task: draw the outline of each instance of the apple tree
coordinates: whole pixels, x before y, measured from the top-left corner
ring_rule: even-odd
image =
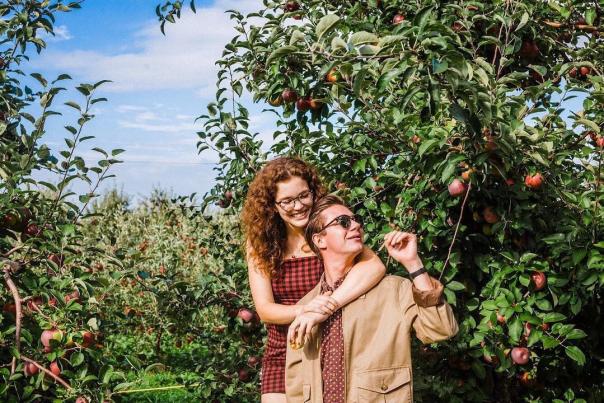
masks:
[[[78,398],[80,403],[93,397],[101,401],[104,388],[116,376],[111,367],[102,364],[103,323],[100,319],[96,297],[105,285],[90,274],[90,264],[105,252],[90,244],[82,242],[80,221],[87,216],[87,205],[96,197],[99,184],[111,176],[108,171],[118,160],[114,158],[121,150],[106,151],[99,148],[92,148],[100,155],[98,161],[85,161],[78,151],[95,137],[85,134],[87,125],[93,117],[92,106],[107,100],[95,94],[104,81],[93,84],[81,84],[75,87],[78,98],[74,101],[63,98],[67,90],[64,86],[71,78],[63,73],[51,81],[30,69],[29,60],[45,49],[44,35],[53,35],[53,25],[57,14],[79,8],[79,2],[12,0],[0,4],[0,159],[0,258],[3,286],[0,290],[0,400],[8,402],[37,401],[55,398]],[[47,146],[48,122],[64,114],[65,144],[56,151]],[[77,195],[69,187],[79,181],[89,186],[89,192]],[[39,180],[42,176],[53,180]]]
[[[602,160],[604,145],[602,6],[596,1],[517,2],[360,1],[264,1],[260,9],[247,15],[230,9],[229,13],[238,34],[225,46],[219,65],[216,98],[200,117],[205,129],[198,133],[200,153],[210,148],[219,155],[218,184],[206,197],[206,203],[216,203],[232,215],[239,211],[250,180],[264,161],[276,154],[299,155],[318,167],[331,189],[344,197],[365,219],[366,242],[377,251],[382,235],[393,228],[415,231],[421,238],[421,251],[428,270],[446,284],[446,299],[454,305],[461,333],[449,343],[418,348],[415,362],[417,399],[421,401],[553,401],[592,401],[602,394],[602,343],[599,335],[604,277],[602,190]],[[274,117],[274,140],[267,154],[250,122],[249,100]],[[157,10],[162,26],[180,16],[182,2],[167,1]],[[401,274],[401,268],[390,266],[389,271]]]

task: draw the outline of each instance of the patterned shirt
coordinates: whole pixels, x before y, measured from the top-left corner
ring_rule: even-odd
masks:
[[[322,342],[321,347],[321,354],[320,358],[323,384],[323,403],[345,403],[345,383],[344,342],[342,322],[342,310],[338,309],[322,324],[321,331]],[[322,294],[328,291],[333,291],[339,287],[344,280],[345,276],[336,281],[333,288],[329,286],[324,276],[322,276],[321,283],[321,292]]]

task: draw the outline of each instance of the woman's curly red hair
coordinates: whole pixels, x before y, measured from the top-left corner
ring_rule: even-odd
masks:
[[[280,266],[286,245],[287,235],[285,225],[275,207],[275,199],[278,183],[294,177],[300,177],[308,183],[309,189],[313,191],[315,200],[321,197],[326,193],[316,169],[298,157],[279,157],[269,162],[257,173],[248,190],[241,217],[244,235],[244,247],[248,251],[248,259],[252,258],[258,269],[269,277],[275,276]]]

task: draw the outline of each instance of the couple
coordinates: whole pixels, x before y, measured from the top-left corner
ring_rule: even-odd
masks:
[[[415,235],[395,231],[385,236],[384,241],[390,255],[403,264],[413,278],[412,282],[397,276],[384,276],[385,268],[377,256],[362,243],[362,230],[358,219],[337,197],[327,196],[315,169],[298,158],[279,158],[268,163],[258,174],[250,186],[242,215],[244,226],[250,286],[258,314],[267,326],[268,338],[262,365],[261,388],[263,403],[284,402],[291,402],[354,401],[360,399],[398,401],[411,400],[411,369],[409,329],[412,325],[421,341],[431,342],[449,338],[457,332],[457,326],[450,307],[441,301],[442,285],[427,275],[417,254]],[[293,346],[301,349],[287,348],[289,337]]]

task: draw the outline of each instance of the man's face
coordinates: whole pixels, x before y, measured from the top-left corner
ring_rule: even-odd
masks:
[[[351,220],[348,230],[339,224],[336,218],[343,215],[348,216],[353,216],[351,210],[344,206],[340,205],[335,205],[329,207],[321,213],[324,225],[330,224],[320,233],[314,235],[313,239],[315,243],[323,253],[328,252],[347,255],[356,255],[362,251],[363,247],[363,231],[361,226],[358,222]]]

